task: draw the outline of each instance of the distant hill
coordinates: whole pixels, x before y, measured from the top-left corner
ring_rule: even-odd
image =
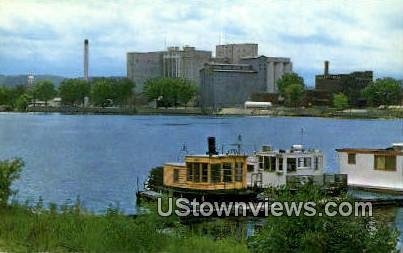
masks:
[[[29,75],[0,75],[0,86],[8,86],[12,87],[18,85],[26,85],[27,83],[27,76]],[[35,81],[44,80],[49,80],[53,82],[55,86],[58,86],[65,78],[65,77],[53,75],[35,75]]]

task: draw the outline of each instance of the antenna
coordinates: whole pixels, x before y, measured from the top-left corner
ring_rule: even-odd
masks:
[[[304,135],[304,129],[302,126],[301,131],[301,145],[303,145]]]

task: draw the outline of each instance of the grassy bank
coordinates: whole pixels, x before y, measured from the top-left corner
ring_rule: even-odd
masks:
[[[79,207],[63,208],[58,211],[53,207],[49,210],[13,205],[9,207],[0,209],[0,251],[19,252],[247,252],[246,244],[227,238],[216,240],[211,237],[203,236],[195,233],[179,223],[175,218],[162,218],[153,214],[147,214],[136,217],[127,217],[114,210],[110,210],[104,215],[92,215],[81,211]]]

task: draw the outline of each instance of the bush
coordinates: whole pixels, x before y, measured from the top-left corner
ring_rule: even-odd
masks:
[[[349,104],[348,103],[348,97],[342,93],[338,93],[333,96],[333,106],[338,110],[342,110],[347,108]]]
[[[303,215],[295,216],[291,216],[269,217],[262,231],[250,240],[249,245],[252,252],[304,252],[308,253],[323,252],[349,252],[353,253],[372,252],[393,252],[396,246],[397,240],[397,231],[380,222],[370,217],[342,217],[337,215],[332,217],[325,217],[324,204],[316,206],[317,215],[311,217]],[[283,202],[288,201],[305,202],[312,201],[320,203],[329,198],[318,188],[308,183],[294,194],[286,188],[282,189],[277,193],[276,200]],[[339,203],[343,201],[351,201],[346,197],[341,196],[335,201]],[[317,214],[321,212],[323,216]]]
[[[15,159],[13,160],[8,160],[0,161],[0,204],[2,207],[7,206],[8,201],[11,196],[16,193],[16,192],[11,189],[11,185],[15,180],[19,178],[24,164],[22,160],[20,159]]]

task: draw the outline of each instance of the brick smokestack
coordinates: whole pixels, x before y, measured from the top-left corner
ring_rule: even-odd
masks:
[[[324,61],[324,74],[325,76],[329,75],[329,61]]]
[[[89,44],[88,39],[85,39],[84,42],[84,80],[88,81],[88,72],[89,56]]]

